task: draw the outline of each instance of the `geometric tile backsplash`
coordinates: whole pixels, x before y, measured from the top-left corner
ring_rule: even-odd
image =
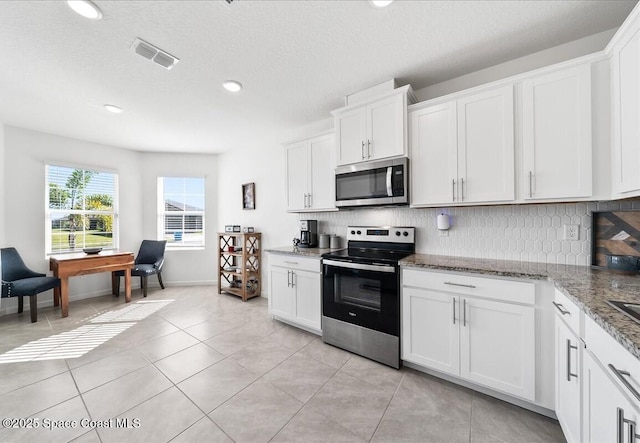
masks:
[[[636,209],[640,209],[640,201],[617,201],[552,204],[537,204],[414,209],[406,208],[381,208],[346,210],[332,212],[299,214],[299,219],[318,219],[318,232],[341,236],[344,247],[347,225],[375,226],[412,226],[416,228],[416,252],[427,254],[566,264],[591,265],[591,212]],[[443,235],[436,229],[436,216],[443,212],[450,215],[451,225],[447,235]],[[579,225],[579,241],[563,240],[563,228],[565,224]]]

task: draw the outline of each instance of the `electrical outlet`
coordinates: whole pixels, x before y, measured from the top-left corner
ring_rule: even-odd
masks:
[[[580,225],[568,224],[570,225],[563,225],[563,238],[564,240],[575,241],[579,240],[579,231]]]

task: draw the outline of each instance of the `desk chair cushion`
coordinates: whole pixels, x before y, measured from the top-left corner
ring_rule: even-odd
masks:
[[[30,296],[51,289],[53,289],[59,286],[60,282],[59,278],[53,277],[42,276],[17,280],[9,282],[4,282],[3,286],[2,297],[25,296]]]

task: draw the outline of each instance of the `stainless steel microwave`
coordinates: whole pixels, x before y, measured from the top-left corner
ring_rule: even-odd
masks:
[[[360,163],[336,168],[335,182],[336,200],[336,207],[343,208],[350,207],[369,206],[408,205],[408,157]]]

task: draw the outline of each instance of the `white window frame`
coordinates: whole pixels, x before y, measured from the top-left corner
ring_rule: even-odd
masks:
[[[87,166],[68,164],[59,164],[51,162],[45,164],[45,257],[52,255],[58,255],[76,253],[81,251],[83,247],[79,247],[73,250],[55,251],[52,250],[52,221],[56,214],[98,215],[109,215],[113,216],[112,231],[111,229],[112,239],[111,246],[102,248],[106,250],[115,250],[119,249],[119,176],[117,171],[104,169],[91,166]],[[50,208],[49,196],[50,197],[49,167],[57,167],[101,173],[111,174],[114,178],[113,199],[113,205],[112,210],[108,211],[89,210],[83,209],[79,210]]]
[[[164,178],[175,179],[203,179],[202,197],[206,203],[206,177],[202,176],[162,176],[157,178],[157,240],[168,240],[166,247],[169,250],[195,250],[204,249],[206,244],[206,206],[199,211],[189,210],[191,211],[169,211],[165,210],[164,190]],[[202,234],[200,243],[185,243],[185,237],[181,236],[179,241],[174,235],[173,241],[166,236],[165,221],[165,216],[190,216],[188,215],[200,216],[202,220]],[[183,235],[189,230],[184,226],[184,217],[181,230]]]

